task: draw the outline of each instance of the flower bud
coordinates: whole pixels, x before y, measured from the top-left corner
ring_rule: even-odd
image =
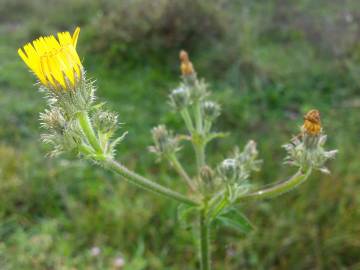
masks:
[[[195,74],[195,73],[192,62],[190,60],[187,52],[183,50],[181,50],[179,56],[181,63],[180,67],[182,75],[185,76],[190,76]]]
[[[244,150],[245,155],[248,155],[250,157],[257,157],[258,153],[257,147],[256,146],[256,142],[252,140],[251,140],[245,145]]]
[[[168,132],[165,126],[161,125],[158,126],[153,128],[152,130],[153,138],[156,143],[159,147],[159,150],[163,152],[166,151],[168,145],[169,137],[168,139],[169,135]]]
[[[105,111],[99,111],[93,116],[94,125],[99,131],[105,134],[106,133],[112,132],[116,128],[118,120],[118,116],[114,113]]]
[[[220,107],[217,103],[210,101],[204,101],[206,102],[202,103],[202,108],[205,118],[206,118],[212,121],[213,120],[217,118],[220,114]]]
[[[208,187],[209,187],[213,186],[214,180],[214,173],[211,169],[210,167],[205,165],[205,166],[202,167],[200,171],[200,178],[204,184]]]
[[[305,147],[308,149],[315,149],[318,145],[322,129],[321,125],[320,116],[319,110],[313,109],[308,112],[304,117],[304,123],[302,127],[303,138]]]
[[[184,87],[180,87],[173,90],[170,95],[170,102],[173,107],[177,110],[181,110],[185,107],[189,105],[189,93],[188,88]]]
[[[53,131],[58,134],[62,134],[66,125],[66,121],[60,109],[56,107],[54,107],[50,109],[52,110],[45,110],[45,112],[40,114],[41,126],[46,129],[50,131]]]
[[[238,170],[237,161],[234,159],[226,159],[220,164],[219,171],[219,172],[222,178],[227,181],[231,182],[235,180],[237,176],[238,172]]]
[[[283,146],[288,154],[284,162],[305,169],[310,167],[311,168],[317,169],[324,173],[329,173],[329,170],[324,166],[327,160],[334,158],[338,150],[325,151],[324,147],[327,137],[325,134],[322,134],[322,129],[320,119],[320,114],[318,110],[311,110],[305,115],[304,119],[304,123],[301,129],[301,134],[290,141],[292,142]]]
[[[258,155],[258,151],[256,146],[256,142],[252,140],[250,140],[245,146],[243,151],[241,153],[237,147],[235,150],[234,158],[238,161],[240,169],[239,178],[240,179],[247,179],[253,170],[254,171],[258,171],[260,168],[262,161],[263,160],[257,159]]]
[[[151,130],[154,142],[154,146],[150,146],[149,149],[152,152],[156,154],[162,159],[163,155],[170,154],[174,152],[178,151],[179,147],[178,146],[178,141],[176,137],[175,139],[169,131],[168,131],[164,125],[160,125],[153,128],[152,131]]]
[[[315,136],[320,134],[321,130],[320,112],[318,110],[314,109],[311,109],[304,117],[304,122],[303,129],[305,133]]]
[[[82,136],[80,131],[79,131],[77,126],[75,122],[68,122],[66,127],[62,136],[62,147],[65,151],[70,152],[74,151],[73,150],[78,148],[82,141]]]

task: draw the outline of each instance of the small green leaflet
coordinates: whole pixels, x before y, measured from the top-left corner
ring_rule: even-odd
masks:
[[[216,220],[219,221],[222,225],[235,229],[240,232],[246,234],[250,232],[254,229],[254,227],[251,223],[247,217],[238,210],[234,208],[230,208],[230,209],[217,217]]]

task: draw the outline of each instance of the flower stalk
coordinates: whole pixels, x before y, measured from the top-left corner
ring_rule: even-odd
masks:
[[[124,179],[131,183],[136,185],[144,189],[161,195],[166,197],[191,206],[198,206],[199,204],[198,202],[186,196],[174,191],[167,188],[148,179],[128,169],[120,163],[109,158],[104,161],[104,165],[117,173],[124,177]]]
[[[196,191],[196,187],[195,187],[194,183],[185,170],[182,165],[177,158],[175,154],[170,154],[168,158],[174,168],[177,172],[182,178],[193,192]]]
[[[280,182],[276,184],[274,184],[270,187],[247,193],[238,197],[237,202],[237,203],[241,203],[245,201],[252,200],[259,200],[271,198],[281,195],[288,192],[292,190],[306,181],[310,175],[312,171],[311,167],[304,172],[300,169],[291,177],[288,180]]]
[[[86,111],[82,111],[78,113],[78,120],[84,134],[90,144],[96,152],[98,154],[102,154],[102,149],[97,137],[96,136],[91,123],[87,112]]]
[[[210,226],[208,222],[207,221],[206,208],[200,211],[200,248],[201,266],[201,270],[211,270],[211,264],[210,245],[210,234],[209,236],[210,230]]]

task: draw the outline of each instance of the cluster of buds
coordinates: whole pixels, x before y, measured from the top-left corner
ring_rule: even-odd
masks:
[[[317,169],[324,173],[329,173],[329,171],[324,165],[326,161],[335,157],[337,150],[326,151],[324,147],[327,137],[323,132],[321,125],[320,115],[319,111],[314,109],[309,111],[304,117],[304,123],[301,129],[301,134],[293,138],[290,143],[283,146],[288,154],[285,159],[285,163],[293,165],[303,169],[304,170],[311,168]]]
[[[113,140],[111,139],[114,134],[118,123],[116,114],[102,110],[102,104],[95,104],[95,88],[94,83],[86,78],[84,69],[76,50],[77,41],[80,33],[80,28],[76,28],[75,32],[71,36],[69,32],[58,33],[58,38],[52,36],[41,37],[35,40],[31,43],[26,44],[23,48],[18,50],[20,56],[39,80],[41,91],[46,93],[48,100],[49,108],[39,116],[42,122],[42,127],[47,131],[42,136],[43,141],[53,146],[53,149],[50,154],[54,156],[64,152],[70,152],[75,154],[82,155],[97,161],[113,156],[116,144],[122,140],[123,136]]]
[[[245,146],[241,153],[237,147],[235,150],[233,156],[222,161],[218,167],[218,175],[220,179],[220,186],[225,186],[228,193],[229,200],[234,201],[239,195],[243,194],[248,191],[249,185],[249,179],[251,172],[260,170],[261,160],[257,159],[258,153],[255,142],[251,140]]]
[[[184,87],[189,89],[188,90],[190,101],[189,103],[192,103],[198,100],[202,100],[208,95],[207,88],[208,87],[204,80],[198,80],[196,72],[187,52],[183,50],[181,50],[179,55],[180,61],[180,68],[182,76],[182,82],[180,87]]]

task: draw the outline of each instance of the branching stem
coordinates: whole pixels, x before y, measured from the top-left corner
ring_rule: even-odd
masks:
[[[174,191],[150,180],[128,169],[124,166],[111,158],[104,156],[104,155],[100,146],[99,140],[96,136],[94,130],[92,126],[87,112],[80,112],[78,116],[79,123],[83,131],[86,138],[97,153],[99,153],[101,158],[97,157],[102,161],[103,165],[113,170],[121,175],[128,181],[142,188],[162,195],[171,199],[173,199],[185,204],[192,205],[199,205],[199,203],[192,199],[191,199],[184,195]],[[79,146],[81,152],[89,154],[89,148],[84,145]]]
[[[177,172],[185,181],[192,191],[195,191],[196,189],[196,188],[192,180],[187,173],[175,155],[176,154],[172,154],[168,156],[169,160]]]
[[[306,181],[309,176],[311,173],[311,167],[304,172],[300,169],[290,178],[288,180],[279,182],[267,188],[245,194],[241,196],[237,199],[237,202],[241,202],[249,200],[258,200],[270,198],[278,196],[291,190]]]
[[[110,158],[109,158],[104,161],[104,165],[109,168],[116,172],[125,178],[129,182],[134,184],[144,189],[164,196],[171,199],[176,200],[182,203],[195,206],[199,205],[199,203],[192,199],[188,198],[188,197],[163,186],[148,179],[130,170],[118,162]]]

